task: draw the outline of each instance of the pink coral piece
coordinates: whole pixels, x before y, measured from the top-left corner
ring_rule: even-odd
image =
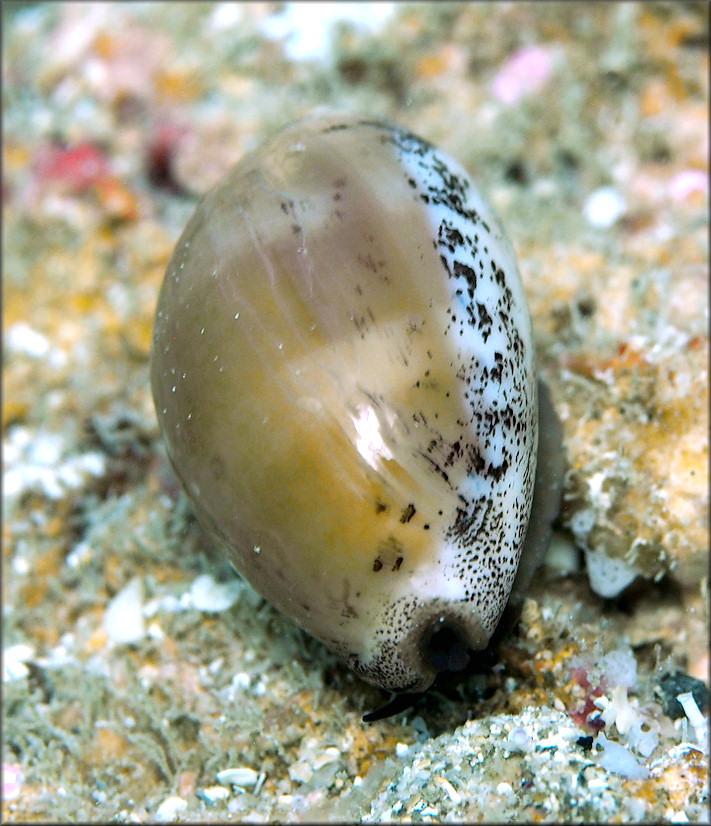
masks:
[[[19,795],[22,787],[23,777],[21,769],[18,764],[2,764],[2,799],[6,801],[16,799]]]
[[[683,201],[695,192],[700,192],[707,196],[709,187],[707,174],[701,170],[695,169],[686,169],[674,175],[669,184],[669,194],[673,201]]]
[[[514,53],[506,62],[494,78],[492,85],[492,92],[495,97],[502,102],[509,105],[515,103],[523,97],[541,89],[551,75],[553,66],[552,59],[548,51],[541,47],[533,46],[521,49]]]
[[[39,168],[40,177],[46,181],[57,181],[71,191],[78,192],[88,189],[109,175],[108,160],[103,152],[93,145],[88,143],[83,143],[71,148],[50,148],[40,155]]]

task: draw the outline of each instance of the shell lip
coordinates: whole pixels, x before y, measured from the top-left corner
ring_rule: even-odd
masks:
[[[451,672],[456,674],[466,671],[473,653],[485,649],[488,640],[477,615],[467,603],[454,603],[435,599],[420,608],[419,615],[411,630],[401,645],[401,657],[410,672],[419,676],[418,684],[405,689],[415,693],[428,690],[442,672]]]
[[[458,670],[448,668],[438,671],[432,684],[426,689],[420,691],[398,692],[380,707],[363,715],[362,720],[369,723],[388,718],[415,706],[426,695],[435,692],[457,701],[462,699],[458,692],[458,686],[467,678],[473,675],[490,673],[499,660],[494,646],[490,644],[480,650],[466,649],[466,663]],[[455,640],[459,631],[445,622],[441,628],[434,630],[433,637],[445,632],[446,636],[436,644],[445,642],[445,648],[451,641],[457,649],[461,639]]]

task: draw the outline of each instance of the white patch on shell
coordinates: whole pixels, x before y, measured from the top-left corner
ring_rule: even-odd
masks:
[[[469,620],[463,602],[489,637],[493,633],[506,603],[515,576],[530,513],[535,473],[537,437],[537,399],[530,320],[514,254],[495,215],[459,164],[405,130],[389,130],[398,159],[413,191],[413,197],[421,200],[450,285],[451,300],[446,325],[441,331],[442,345],[450,351],[452,369],[458,372],[465,408],[473,412],[466,426],[467,442],[445,475],[459,499],[446,535],[440,538],[437,551],[396,591],[394,600],[381,615],[376,645],[371,646],[372,658],[362,657],[358,670],[368,678],[370,670],[399,672],[404,680],[402,641],[408,630],[445,606],[454,607],[466,631]],[[443,468],[433,463],[433,472],[443,473]]]
[[[383,459],[391,459],[393,455],[386,445],[382,437],[380,425],[376,411],[372,406],[366,405],[359,407],[357,416],[353,420],[358,436],[356,440],[356,448],[362,457],[374,470],[378,470]]]

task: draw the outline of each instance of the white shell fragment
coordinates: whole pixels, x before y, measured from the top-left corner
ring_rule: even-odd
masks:
[[[584,205],[584,214],[589,223],[595,227],[602,228],[610,228],[625,213],[626,206],[623,196],[615,189],[611,187],[602,187],[591,194]]]
[[[682,707],[687,718],[694,730],[697,742],[704,753],[708,752],[708,721],[704,716],[698,706],[692,692],[685,692],[677,695],[676,699]]]
[[[607,739],[603,732],[599,732],[595,743],[604,749],[599,762],[604,769],[631,779],[646,779],[649,775],[649,769],[640,762],[625,746]]]
[[[190,596],[194,608],[210,613],[217,613],[231,608],[238,601],[242,588],[241,583],[236,579],[223,583],[216,582],[211,576],[205,574],[197,577],[193,582],[190,588]]]
[[[604,598],[613,598],[619,595],[641,572],[634,566],[622,559],[611,557],[601,549],[585,551],[585,558],[590,584],[594,591]]]
[[[402,128],[378,121],[331,116],[309,119],[284,130],[241,162],[201,203],[175,248],[159,299],[153,342],[152,383],[157,413],[171,459],[204,526],[230,553],[235,566],[267,600],[345,658],[363,678],[392,691],[424,691],[442,669],[461,670],[470,650],[485,648],[504,610],[517,570],[532,507],[538,435],[538,403],[530,320],[514,253],[491,209],[459,163]]]
[[[177,821],[180,817],[188,808],[188,802],[182,798],[177,796],[171,796],[162,801],[156,810],[154,819],[158,822],[170,822]]]
[[[254,786],[259,778],[259,774],[254,769],[247,767],[241,767],[222,770],[215,775],[218,783],[225,785],[236,785],[242,787]]]
[[[17,644],[3,648],[2,655],[2,681],[7,682],[17,679],[21,679],[29,675],[30,670],[25,663],[29,662],[35,657],[36,653],[34,647],[24,644]]]
[[[146,629],[143,614],[143,586],[140,578],[135,578],[113,597],[106,609],[104,617],[104,627],[108,637],[113,643],[137,643],[146,636]]]

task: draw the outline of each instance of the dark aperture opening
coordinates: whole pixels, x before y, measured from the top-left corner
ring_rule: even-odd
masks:
[[[423,653],[425,659],[439,672],[447,671],[456,672],[464,671],[469,662],[469,654],[465,638],[456,627],[442,621],[436,626],[431,635],[425,642]]]

